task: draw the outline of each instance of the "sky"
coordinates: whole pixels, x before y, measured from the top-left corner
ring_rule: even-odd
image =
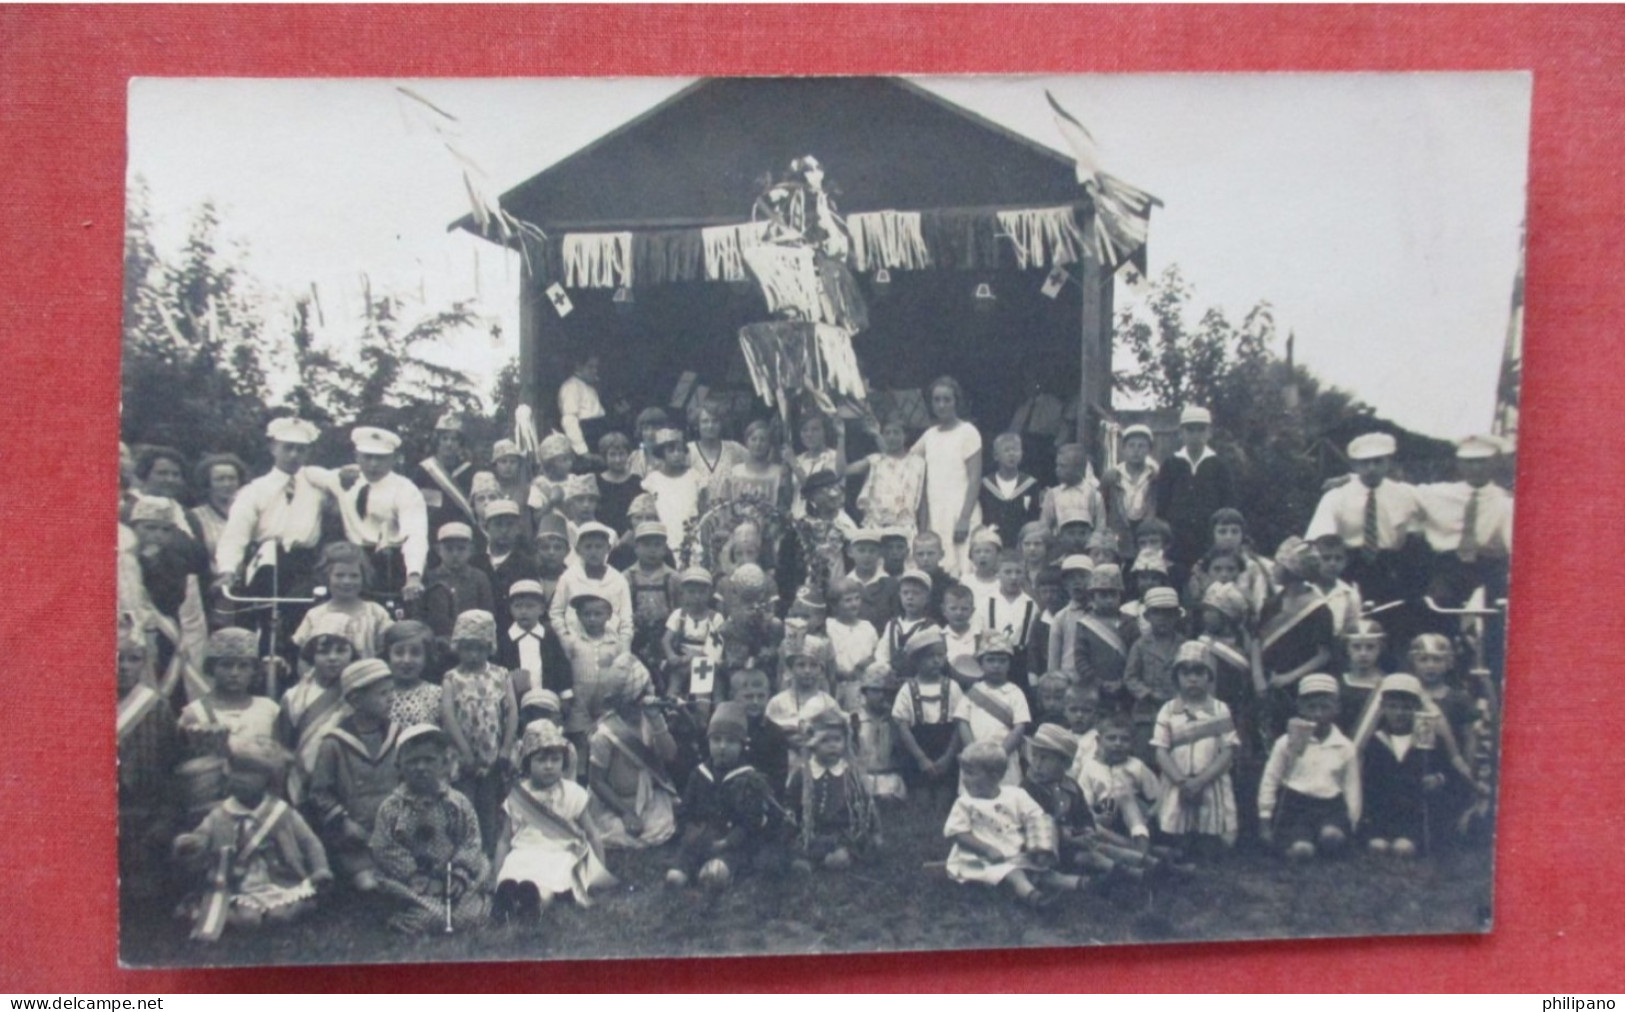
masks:
[[[1150,228],[1150,272],[1176,263],[1196,289],[1196,311],[1217,305],[1237,321],[1261,298],[1272,303],[1280,332],[1295,332],[1297,360],[1406,427],[1446,439],[1486,430],[1490,423],[1524,216],[1531,78],[1519,73],[1324,75],[1160,75],[913,78],[932,91],[1038,142],[1065,150],[1042,93],[1047,88],[1097,137],[1105,170],[1161,197]],[[219,205],[226,233],[247,245],[248,269],[265,287],[267,315],[283,321],[291,298],[315,285],[329,318],[360,311],[362,281],[433,304],[472,298],[502,329],[463,335],[432,355],[469,371],[483,388],[516,352],[519,265],[515,256],[446,226],[470,209],[461,171],[472,162],[482,191],[495,196],[674,93],[689,79],[283,80],[146,78],[130,84],[129,170],[147,181],[161,245],[179,245],[191,212],[206,198]],[[400,94],[402,84],[457,117],[452,124]]]

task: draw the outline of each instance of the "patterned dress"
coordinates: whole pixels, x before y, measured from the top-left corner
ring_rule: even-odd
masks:
[[[441,718],[442,687],[428,682],[421,682],[410,690],[397,690],[392,703],[390,717],[393,722],[404,728],[414,724],[423,723],[439,726]]]
[[[857,501],[865,526],[877,528],[896,527],[906,531],[911,540],[916,532],[919,506],[924,487],[925,461],[923,457],[909,454],[899,458],[875,453],[869,457],[869,473]]]
[[[446,922],[445,907],[450,905],[453,930],[466,930],[484,923],[489,911],[490,866],[483,850],[479,824],[470,801],[460,793],[445,787],[430,795],[413,794],[402,784],[381,803],[369,845],[380,873],[419,899],[415,902],[402,898],[401,908],[389,921],[393,929],[409,933],[442,931]]]
[[[1165,703],[1158,714],[1151,741],[1155,748],[1168,750],[1176,767],[1186,776],[1199,773],[1209,765],[1225,746],[1234,752],[1240,744],[1229,709],[1222,701],[1211,698],[1201,703],[1192,703],[1180,697]],[[1234,843],[1238,830],[1238,814],[1229,771],[1207,784],[1196,803],[1188,803],[1181,797],[1178,787],[1164,774],[1159,824],[1163,832],[1171,834],[1199,834],[1219,837],[1227,843]]]
[[[451,694],[453,712],[477,768],[482,770],[493,764],[500,755],[507,695],[505,688],[508,683],[507,673],[497,666],[488,663],[482,671],[468,672],[459,667],[447,672],[442,691]]]

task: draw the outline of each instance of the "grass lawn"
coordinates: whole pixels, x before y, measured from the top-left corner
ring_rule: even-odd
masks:
[[[121,927],[121,959],[131,966],[472,961],[787,954],[962,948],[1045,947],[1228,939],[1480,932],[1490,928],[1492,861],[1487,848],[1408,863],[1359,855],[1340,861],[1291,866],[1265,854],[1237,852],[1186,881],[1151,884],[1114,883],[1109,889],[1069,895],[1045,911],[1021,908],[1005,893],[956,883],[921,869],[923,862],[946,857],[940,819],[909,808],[887,813],[885,850],[851,871],[772,880],[746,877],[721,896],[663,887],[664,853],[612,853],[611,866],[623,882],[588,911],[558,904],[537,931],[504,926],[469,934],[407,938],[386,931],[378,907],[343,893],[304,923],[256,935],[230,932],[213,948],[189,942],[187,925],[159,910],[124,908]]]

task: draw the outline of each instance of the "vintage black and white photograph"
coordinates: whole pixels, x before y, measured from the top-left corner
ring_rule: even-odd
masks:
[[[1490,931],[1519,401],[1530,76],[1518,73],[348,80],[138,79],[130,82],[117,580],[117,815],[121,962],[136,967],[813,954],[1481,932]]]

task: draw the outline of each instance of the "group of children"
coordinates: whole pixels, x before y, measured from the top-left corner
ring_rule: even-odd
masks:
[[[406,932],[460,931],[492,920],[537,923],[552,902],[591,904],[625,851],[656,849],[670,887],[727,888],[738,876],[833,872],[883,857],[888,820],[940,820],[949,878],[1004,888],[1034,906],[1104,881],[1189,874],[1242,839],[1302,860],[1360,844],[1373,853],[1409,856],[1450,844],[1487,801],[1495,690],[1487,671],[1460,672],[1452,640],[1426,631],[1397,656],[1341,572],[1341,543],[1289,538],[1270,560],[1251,547],[1242,513],[1226,506],[1211,515],[1210,544],[1194,563],[1176,563],[1173,529],[1122,492],[1143,474],[1096,483],[1082,454],[1062,448],[1059,485],[1040,492],[1020,470],[1020,438],[1000,436],[980,527],[967,532],[964,569],[950,576],[942,535],[912,521],[921,491],[899,424],[881,426],[886,453],[848,466],[843,445],[825,447],[821,425],[806,425],[809,450],[781,467],[763,430],[701,482],[681,441],[654,429],[638,449],[650,477],[606,517],[604,489],[627,484],[630,441],[606,436],[604,474],[577,475],[551,439],[534,482],[503,480],[474,498],[480,523],[444,522],[413,618],[395,617],[367,599],[368,559],[348,542],[323,548],[319,570],[330,595],[298,624],[298,667],[280,700],[253,694],[267,665],[256,634],[227,626],[210,634],[201,686],[177,716],[156,681],[151,640],[128,628],[119,643],[121,868],[129,890],[150,889],[180,868],[195,937],[302,916],[328,895],[388,905],[391,926]],[[733,497],[771,503],[741,519],[715,557],[692,546],[700,505]],[[857,522],[841,508],[839,472],[868,470]],[[797,581],[783,581],[787,551],[801,558]]]

